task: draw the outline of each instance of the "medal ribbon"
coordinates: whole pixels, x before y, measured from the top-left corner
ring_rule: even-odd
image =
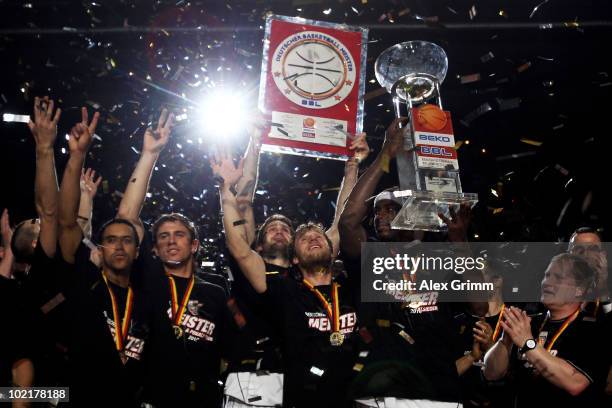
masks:
[[[580,311],[579,307],[573,314],[566,318],[566,319],[561,326],[553,336],[549,344],[544,348],[548,351],[551,351],[554,344],[561,335],[567,328],[576,318]],[[550,312],[549,311],[545,320],[542,324],[539,331],[540,333],[548,320],[550,316]]]
[[[332,282],[332,288],[331,292],[332,304],[330,304],[321,292],[317,289],[309,282],[307,280],[303,279],[304,284],[319,300],[323,305],[325,309],[329,319],[332,324],[332,332],[340,332],[340,324],[339,319],[340,315],[338,290],[339,286],[336,282]]]
[[[109,293],[111,301],[114,321],[115,325],[115,335],[114,337],[116,348],[120,353],[124,348],[124,342],[127,337],[132,310],[133,302],[133,293],[132,289],[129,285],[123,319],[119,320],[119,312],[116,298],[106,276],[103,273],[103,277]]]
[[[178,297],[176,283],[172,276],[168,275],[168,279],[170,284],[171,303],[172,309],[172,320],[175,325],[180,326],[180,322],[182,317],[184,313],[193,288],[194,287],[195,279],[194,275],[192,274],[191,278],[181,301],[180,306],[178,302]]]
[[[496,341],[501,331],[501,326],[500,324],[502,320],[503,315],[505,308],[505,304],[502,304],[502,306],[499,315],[498,320],[495,327],[492,339],[494,343]]]

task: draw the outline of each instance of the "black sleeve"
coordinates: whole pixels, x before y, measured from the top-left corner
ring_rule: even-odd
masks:
[[[275,306],[282,306],[284,298],[285,291],[283,289],[287,286],[287,282],[289,279],[281,277],[274,277],[266,279],[266,291],[262,293],[267,302]]]
[[[454,318],[457,310],[456,308],[457,304],[453,303],[439,303],[439,307],[441,315],[441,322],[443,335],[447,340],[448,346],[446,350],[448,353],[448,359],[455,363],[457,359],[463,357],[464,353],[463,340],[461,335],[459,326]],[[472,322],[472,325],[465,328],[470,332],[468,333],[472,333],[472,329],[475,322]]]
[[[11,381],[12,375],[11,370],[14,363],[22,359],[33,357],[35,343],[34,339],[36,338],[32,328],[35,326],[33,318],[33,311],[24,297],[22,289],[14,279],[7,279],[0,275],[0,321],[3,326],[3,344],[0,348],[0,386],[12,386]]]
[[[70,283],[78,290],[82,289],[89,290],[101,277],[100,269],[90,261],[91,249],[81,242],[76,252],[74,269],[67,267],[66,271],[73,271],[72,275],[67,277],[71,281]]]
[[[35,248],[33,258],[30,264],[31,266],[28,276],[28,284],[35,290],[41,291],[46,288],[57,286],[62,283],[61,268],[63,262],[58,248],[57,256],[52,258],[47,255],[38,241]]]
[[[233,279],[231,283],[231,294],[235,297],[241,299],[241,301],[245,302],[249,305],[257,305],[261,299],[260,295],[254,289],[251,284],[242,271],[235,259],[228,252],[227,257],[228,263]]]
[[[562,348],[559,356],[564,359],[570,364],[587,377],[590,382],[604,383],[607,376],[610,360],[602,357],[609,356],[608,350],[610,339],[606,334],[604,327],[596,322],[584,321],[580,321],[575,331],[576,335],[572,336],[572,340],[567,346]]]
[[[232,313],[227,305],[223,308],[222,315],[219,320],[222,326],[220,333],[221,344],[220,347],[221,356],[230,362],[236,354],[236,346],[235,337],[238,334],[239,330]]]

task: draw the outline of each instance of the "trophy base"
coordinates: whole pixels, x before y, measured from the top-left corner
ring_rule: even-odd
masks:
[[[478,195],[473,193],[456,193],[442,192],[420,191],[405,191],[399,193],[407,196],[406,200],[398,214],[391,223],[391,228],[403,230],[416,230],[438,232],[442,232],[447,230],[447,226],[437,214],[441,213],[450,219],[450,207],[457,211],[462,203],[469,203],[471,208],[478,202]]]

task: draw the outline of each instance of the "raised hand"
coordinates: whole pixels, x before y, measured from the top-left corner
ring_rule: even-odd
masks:
[[[166,145],[168,143],[174,119],[174,114],[169,114],[167,109],[164,108],[160,115],[156,129],[154,130],[150,127],[147,128],[145,132],[143,146],[143,152],[154,154],[160,153]]]
[[[527,316],[527,313],[518,308],[514,307],[511,307],[506,309],[501,325],[504,330],[504,335],[509,336],[514,344],[518,347],[523,347],[527,340],[533,338],[531,327],[531,318]]]
[[[10,227],[9,217],[8,210],[5,208],[2,213],[0,220],[0,235],[2,238],[2,242],[4,247],[9,247],[12,237],[12,230]]]
[[[255,110],[248,116],[247,125],[252,134],[254,130],[259,130],[261,134],[261,132],[267,128],[271,124],[270,120],[265,117],[259,110]]]
[[[472,348],[470,353],[474,360],[475,361],[480,361],[483,355],[483,352],[481,347],[481,343],[475,339],[473,341]]]
[[[243,174],[244,159],[242,157],[236,166],[228,148],[223,148],[213,154],[210,163],[214,175],[223,180],[224,186],[234,186]]]
[[[37,147],[42,148],[52,148],[57,136],[57,124],[61,114],[61,110],[59,107],[53,115],[54,101],[46,97],[43,98],[35,97],[34,104],[34,120],[30,119],[28,125],[34,137]]]
[[[471,208],[468,203],[461,204],[458,212],[455,211],[454,208],[450,207],[450,219],[441,213],[437,214],[448,227],[448,239],[452,242],[463,242],[467,241],[467,231],[470,223],[471,213]]]
[[[355,138],[351,143],[348,150],[354,150],[354,159],[359,163],[364,161],[367,157],[369,155],[370,149],[366,139],[366,133],[358,133]]]
[[[473,336],[474,340],[480,343],[480,349],[485,353],[489,348],[493,346],[493,329],[485,320],[481,320],[476,322],[475,326],[477,326],[473,328]]]
[[[86,170],[82,170],[80,185],[81,194],[87,194],[92,200],[95,196],[98,188],[103,178],[99,175],[97,179],[95,179],[95,170],[89,168]]]
[[[68,143],[71,154],[74,153],[86,154],[93,140],[93,136],[95,132],[98,122],[100,116],[98,112],[95,112],[94,116],[90,123],[89,122],[87,108],[83,107],[81,108],[82,115],[82,120],[74,126],[71,130]]]
[[[385,154],[390,158],[394,158],[396,156],[403,146],[405,133],[406,131],[405,126],[407,123],[407,117],[400,117],[402,118],[397,118],[391,123],[386,132],[384,141],[382,151]],[[403,127],[399,127],[401,123]]]

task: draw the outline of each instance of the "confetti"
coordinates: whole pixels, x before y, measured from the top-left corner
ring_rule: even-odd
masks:
[[[472,111],[461,120],[461,123],[468,127],[469,127],[471,123],[475,120],[488,112],[492,111],[493,109],[489,103],[484,103],[479,106],[479,107]]]
[[[480,81],[481,78],[480,73],[474,73],[476,74],[465,75],[460,77],[460,80],[461,84],[473,83],[474,82]]]
[[[542,6],[547,3],[548,3],[549,0],[545,0],[543,1],[534,7],[529,16],[530,19],[532,19],[541,6]]]

